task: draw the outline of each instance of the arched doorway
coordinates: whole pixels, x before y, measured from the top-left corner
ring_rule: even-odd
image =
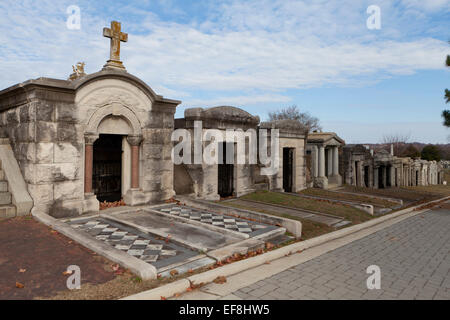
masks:
[[[227,148],[230,152],[234,147],[234,143],[223,142],[219,144],[219,156],[222,161],[218,164],[218,193],[221,198],[225,198],[228,197],[233,196],[234,192],[234,164],[227,160]]]
[[[88,123],[85,135],[85,200],[90,201],[90,206],[97,206],[96,201],[115,202],[124,199],[126,204],[134,204],[134,195],[140,192],[140,173],[139,150],[143,138],[140,123],[135,113],[125,106],[115,104],[100,108],[93,114]]]
[[[120,201],[122,198],[122,168],[123,148],[122,150],[123,136],[121,135],[107,134],[100,134],[98,139],[94,142],[93,151],[93,192],[100,202],[111,202]]]

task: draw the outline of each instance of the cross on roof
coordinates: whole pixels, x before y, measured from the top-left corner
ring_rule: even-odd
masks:
[[[121,32],[121,23],[116,21],[111,21],[111,28],[103,28],[103,36],[111,39],[110,42],[110,59],[104,67],[113,67],[122,69],[126,69],[125,68],[120,60],[120,42],[128,42],[128,34]]]

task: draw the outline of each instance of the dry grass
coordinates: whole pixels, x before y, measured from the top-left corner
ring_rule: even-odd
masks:
[[[224,205],[230,206],[235,208],[249,210],[261,212],[267,214],[300,221],[302,224],[302,235],[301,240],[306,240],[334,231],[334,228],[321,223],[315,222],[308,220],[302,219],[298,217],[289,215],[290,214],[285,214],[278,212],[267,210],[260,210],[262,209],[255,210],[255,208],[251,208],[241,205],[235,204],[232,202],[225,202]]]
[[[363,195],[365,194],[376,195],[380,196],[385,197],[400,199],[406,202],[418,202],[426,200],[432,200],[439,197],[436,193],[434,196],[430,194],[417,189],[411,188],[397,188],[377,189],[360,187],[350,186],[345,186],[342,191],[359,193]]]
[[[68,290],[60,292],[54,296],[50,297],[38,297],[37,300],[115,300],[155,288],[190,276],[196,274],[209,270],[208,266],[196,270],[192,272],[174,276],[170,278],[162,278],[151,280],[143,280],[133,274],[128,270],[124,271],[123,274],[117,276],[112,280],[102,284],[82,284],[80,290]]]
[[[426,195],[450,196],[450,186],[440,185],[434,185],[430,186],[423,186],[409,187],[405,187],[405,189],[410,190],[417,192],[419,192]]]
[[[347,220],[352,222],[352,224],[357,224],[374,218],[363,211],[351,206],[332,202],[325,200],[321,200],[309,199],[287,194],[265,191],[259,191],[244,196],[240,199],[246,200],[250,200],[285,206],[295,208],[324,213],[342,217]]]
[[[302,191],[300,193],[305,195],[321,197],[337,200],[350,201],[362,203],[369,204],[376,206],[390,208],[397,206],[397,204],[386,200],[380,199],[376,199],[372,198],[362,195],[358,195],[342,193],[333,192],[321,189],[310,188]]]

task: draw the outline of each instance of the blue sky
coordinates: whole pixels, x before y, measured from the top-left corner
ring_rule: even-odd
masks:
[[[293,104],[319,118],[325,131],[335,131],[349,143],[377,143],[387,134],[410,134],[411,140],[429,143],[447,143],[450,133],[441,123],[440,112],[447,107],[443,98],[444,88],[450,88],[450,71],[444,67],[445,56],[450,53],[450,0],[380,0],[303,1],[297,0],[198,1],[171,0],[108,1],[1,0],[0,5],[0,88],[41,76],[66,79],[71,72],[71,66],[78,61],[86,61],[86,72],[91,73],[100,70],[109,55],[109,40],[102,37],[102,29],[113,20],[121,20],[124,33],[129,33],[129,42],[122,45],[122,59],[128,71],[144,80],[159,94],[184,101],[175,116],[182,117],[185,107],[238,106],[265,119],[268,112]],[[67,8],[75,4],[81,9],[81,30],[69,30],[66,26]],[[367,9],[372,4],[381,8],[381,30],[370,30],[366,27]]]

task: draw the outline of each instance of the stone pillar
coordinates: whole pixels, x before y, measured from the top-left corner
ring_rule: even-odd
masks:
[[[359,187],[363,187],[364,177],[364,172],[362,164],[362,161],[358,161],[357,164],[356,170],[358,171],[358,177],[357,186]]]
[[[314,169],[314,178],[318,177],[318,170],[319,166],[318,161],[319,163],[318,154],[318,147],[316,146],[313,147]]]
[[[319,165],[318,176],[320,177],[324,177],[325,175],[325,150],[323,146],[320,146],[319,149],[319,154],[318,159]]]
[[[314,187],[318,188],[327,189],[328,187],[328,179],[325,175],[325,151],[324,146],[319,146],[318,148],[317,165],[318,169],[316,173],[317,173],[317,175],[314,179]]]
[[[326,176],[328,177],[332,176],[332,167],[333,163],[332,154],[332,149],[330,148],[326,148],[325,150],[325,154],[327,159],[326,164],[327,168]]]
[[[139,189],[139,147],[142,140],[142,136],[128,136],[127,139],[128,142],[131,146],[131,188],[134,189]]]
[[[373,181],[373,187],[375,188],[379,188],[378,181],[379,183],[379,168],[374,168]]]
[[[94,134],[86,134],[85,137],[85,157],[84,180],[84,190],[85,194],[83,204],[83,212],[95,212],[99,211],[99,202],[93,192],[92,186],[93,168],[93,145],[95,141],[100,137]]]
[[[338,147],[334,147],[332,150],[333,158],[333,173],[331,173],[335,176],[339,175],[339,156]]]
[[[99,135],[86,135],[85,138],[85,175],[84,173],[85,181],[84,188],[85,194],[92,194],[92,187],[93,165],[93,146],[94,142],[98,139]]]
[[[126,204],[132,206],[141,205],[146,203],[146,198],[144,193],[140,190],[139,179],[139,147],[143,139],[141,135],[131,135],[126,138],[131,147],[131,187],[124,196],[124,200]]]

